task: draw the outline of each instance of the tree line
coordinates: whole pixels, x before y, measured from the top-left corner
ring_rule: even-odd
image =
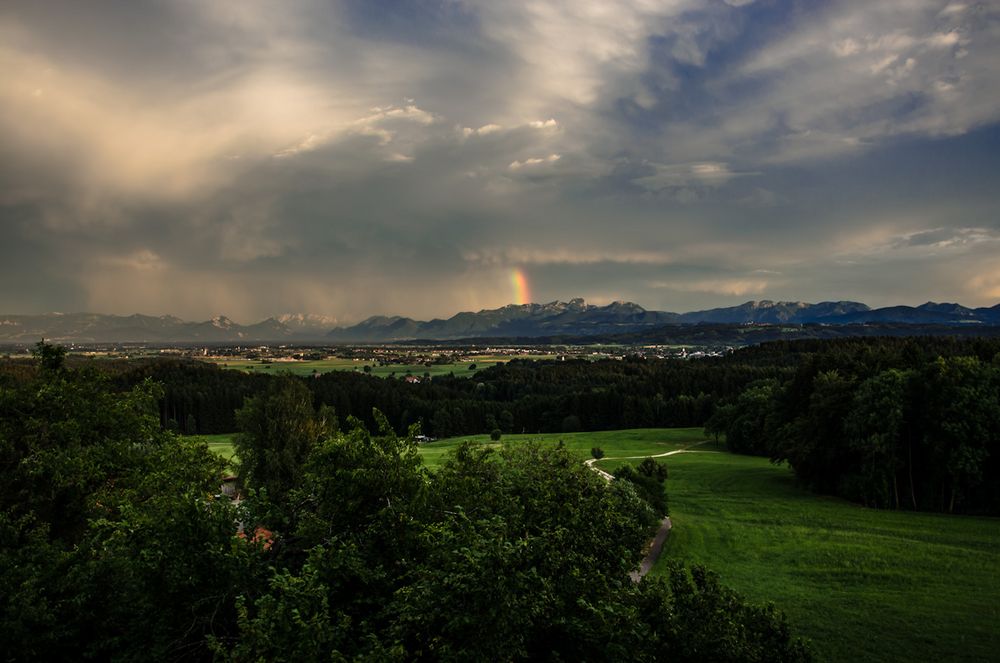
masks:
[[[1000,513],[1000,344],[992,340],[967,341],[928,339],[921,341],[846,341],[816,345],[790,378],[757,381],[737,396],[721,402],[705,425],[709,434],[724,434],[730,450],[768,456],[775,462],[787,462],[806,485],[819,492],[835,494],[871,507],[974,513]]]
[[[224,464],[196,438],[178,436],[160,424],[162,387],[149,379],[123,391],[105,372],[65,369],[60,352],[42,347],[39,352],[40,369],[24,380],[0,380],[0,615],[7,660],[436,661],[494,660],[691,661],[809,661],[810,654],[774,607],[749,605],[705,569],[674,566],[665,577],[634,583],[628,578],[662,509],[643,496],[667,475],[655,462],[639,468],[630,479],[606,483],[558,446],[462,447],[438,470],[430,472],[421,465],[411,433],[401,437],[382,413],[371,412],[375,427],[316,405],[304,380],[276,377],[243,402],[236,415],[243,501],[237,504],[218,494]]]
[[[630,358],[620,361],[514,361],[470,375],[442,376],[416,384],[362,374],[336,372],[296,379],[310,391],[314,407],[329,406],[340,418],[355,417],[370,429],[378,426],[371,412],[378,408],[398,435],[419,423],[422,433],[437,437],[492,432],[551,432],[639,427],[707,426],[710,431],[725,434],[731,449],[787,461],[807,486],[876,507],[997,513],[996,370],[1000,341],[984,338],[912,337],[778,341],[745,348],[722,357],[689,361]],[[164,386],[158,403],[161,426],[184,433],[234,432],[237,426],[235,411],[250,397],[263,393],[275,377],[221,369],[205,363],[170,360],[96,363],[119,389],[130,389],[149,377]],[[30,379],[34,370],[29,365],[6,362],[0,378],[16,382]]]
[[[372,408],[382,411],[398,435],[417,422],[423,433],[435,437],[487,433],[497,428],[506,433],[564,432],[647,427],[703,426],[719,398],[736,395],[751,381],[787,376],[791,368],[782,361],[734,361],[728,358],[696,361],[629,359],[623,360],[514,361],[485,369],[472,376],[462,374],[438,376],[415,385],[400,378],[382,378],[355,372],[331,372],[320,375],[293,378],[303,383],[313,396],[315,406],[329,405],[342,417],[353,416],[373,427]],[[122,388],[128,388],[149,377],[165,386],[159,416],[164,427],[186,434],[229,433],[236,430],[235,412],[248,396],[262,394],[273,375],[248,374],[197,361],[160,360],[123,363],[107,367]]]

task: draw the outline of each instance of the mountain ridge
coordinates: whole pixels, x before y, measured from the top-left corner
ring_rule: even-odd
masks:
[[[40,337],[59,342],[88,343],[123,342],[180,343],[271,342],[388,342],[412,340],[449,340],[500,337],[589,336],[641,331],[668,325],[723,324],[811,324],[844,325],[883,324],[1000,325],[1000,306],[971,308],[955,303],[929,301],[918,306],[892,306],[874,309],[863,303],[845,300],[820,302],[752,300],[734,306],[679,313],[649,310],[635,303],[621,300],[598,306],[577,297],[566,302],[558,300],[546,303],[510,304],[498,308],[459,312],[450,317],[422,321],[402,316],[375,315],[353,325],[330,328],[336,319],[312,314],[283,314],[244,326],[221,314],[205,321],[192,322],[170,315],[154,316],[135,314],[126,316],[90,313],[51,313],[36,315],[0,315],[0,342],[36,342]]]

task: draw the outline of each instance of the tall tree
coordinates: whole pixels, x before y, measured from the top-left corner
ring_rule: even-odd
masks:
[[[985,463],[991,452],[1000,451],[1000,397],[992,368],[973,357],[938,358],[925,370],[925,445],[936,466],[941,469],[941,489],[944,496],[941,502],[941,508],[951,512],[982,482]]]
[[[890,369],[865,381],[859,386],[850,412],[845,423],[848,445],[860,457],[859,486],[861,501],[867,505],[885,507],[891,505],[900,508],[899,472],[904,462],[903,444],[904,420],[911,374],[895,369]]]
[[[305,462],[313,448],[336,429],[336,421],[331,408],[322,408],[318,413],[313,406],[311,393],[301,381],[291,377],[283,376],[274,379],[263,394],[247,398],[235,417],[240,431],[234,440],[234,451],[238,460],[240,481],[247,487],[264,492],[268,502],[274,505],[284,505],[288,493],[301,482]],[[275,527],[282,522],[268,523]],[[280,522],[285,517],[275,515]]]

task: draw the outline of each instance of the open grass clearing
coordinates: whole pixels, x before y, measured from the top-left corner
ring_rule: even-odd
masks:
[[[513,357],[505,355],[474,355],[457,362],[427,365],[423,363],[393,364],[381,366],[374,362],[347,358],[334,358],[319,360],[273,360],[267,361],[243,359],[212,359],[206,360],[226,368],[251,373],[260,373],[275,374],[286,372],[301,376],[326,373],[331,371],[364,372],[364,367],[368,365],[370,374],[379,377],[403,377],[408,374],[418,377],[428,374],[432,377],[453,373],[457,376],[470,376],[490,366],[509,361]],[[542,359],[547,357],[533,356],[532,359]]]
[[[724,582],[755,601],[771,601],[787,613],[796,632],[811,639],[822,661],[971,661],[1000,660],[1000,519],[872,510],[835,498],[818,496],[798,487],[789,468],[770,464],[767,459],[729,454],[678,454],[667,459],[670,475],[667,484],[673,529],[653,574],[663,571],[667,558],[702,563],[720,574]]]
[[[207,445],[209,450],[221,456],[232,466],[234,462],[233,438],[235,434],[231,433],[227,434],[201,435],[191,436],[197,439],[204,441]]]
[[[705,438],[700,428],[683,429],[637,429],[591,432],[531,434],[519,434],[503,435],[501,442],[493,442],[487,434],[449,438],[419,445],[418,451],[426,467],[434,469],[444,462],[446,455],[468,440],[498,447],[503,443],[515,444],[534,441],[544,444],[558,444],[561,440],[568,449],[582,461],[591,458],[591,448],[600,446],[605,452],[612,469],[617,466],[611,458],[622,456],[644,456],[660,454],[704,442]],[[232,438],[236,434],[197,435],[208,444],[209,448],[230,461],[233,457]]]
[[[558,444],[561,440],[569,451],[582,461],[591,458],[592,447],[600,447],[607,457],[646,456],[663,453],[703,442],[705,437],[701,428],[673,429],[635,429],[608,431],[565,433],[517,434],[503,435],[500,443],[493,443],[487,435],[462,436],[444,439],[421,445],[419,451],[426,467],[433,469],[441,464],[448,453],[467,440],[485,444],[515,444],[533,441],[543,444]]]

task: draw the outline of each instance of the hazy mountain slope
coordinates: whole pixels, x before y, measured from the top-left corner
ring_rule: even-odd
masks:
[[[205,342],[210,343],[306,341],[349,342],[385,342],[416,339],[437,340],[502,337],[506,338],[610,335],[643,331],[670,324],[770,324],[774,325],[797,324],[853,325],[864,324],[960,325],[1000,325],[1000,305],[973,309],[953,303],[928,302],[920,306],[892,306],[873,310],[863,303],[848,301],[819,302],[748,301],[740,305],[679,314],[647,310],[635,303],[618,301],[604,306],[589,305],[581,298],[566,302],[556,301],[543,304],[508,305],[499,308],[457,313],[449,318],[421,321],[399,316],[374,316],[352,326],[330,329],[331,318],[305,314],[286,314],[249,325],[241,325],[222,315],[204,322],[187,322],[176,317],[139,315],[120,316],[86,313],[0,316],[0,342],[36,343],[41,338],[64,343],[138,342],[161,343]]]
[[[403,318],[372,317],[355,326],[332,330],[328,336],[331,340],[354,341],[387,341],[413,339],[449,339],[498,336],[531,336],[562,334],[610,333],[635,330],[677,321],[678,314],[648,311],[633,303],[615,302],[606,306],[587,305],[581,298],[567,302],[556,301],[545,304],[508,305],[501,308],[459,313],[447,319],[436,319],[424,322]]]

